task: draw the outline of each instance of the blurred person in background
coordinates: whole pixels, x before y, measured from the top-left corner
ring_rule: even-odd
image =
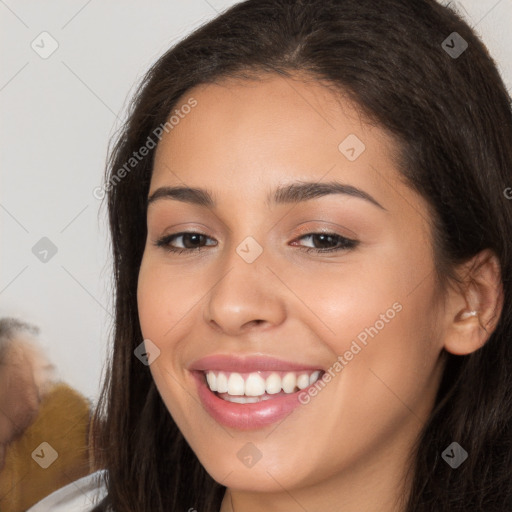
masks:
[[[87,440],[90,415],[90,404],[83,396],[57,378],[57,370],[45,353],[39,341],[40,328],[15,318],[0,318],[0,511],[5,512],[21,512],[54,490],[90,472]]]

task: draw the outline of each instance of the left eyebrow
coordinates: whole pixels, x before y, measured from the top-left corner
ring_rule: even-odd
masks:
[[[267,196],[266,201],[266,205],[276,205],[302,202],[333,194],[342,194],[362,199],[367,201],[381,209],[387,211],[381,204],[368,193],[354,186],[333,181],[324,183],[312,182],[297,182],[280,186]],[[212,209],[216,207],[216,202],[211,193],[204,189],[193,187],[177,186],[175,187],[161,187],[154,191],[148,198],[148,205],[160,199],[172,199]]]
[[[276,204],[297,203],[333,194],[342,194],[363,199],[384,210],[386,210],[381,204],[368,193],[354,186],[334,181],[322,183],[316,182],[298,182],[278,187],[275,191],[271,204]],[[267,198],[267,205],[271,198],[270,194]]]

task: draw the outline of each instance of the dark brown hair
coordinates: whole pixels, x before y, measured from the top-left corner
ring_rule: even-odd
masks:
[[[298,72],[329,85],[355,102],[367,119],[391,133],[399,150],[399,169],[404,180],[424,197],[432,209],[437,270],[446,283],[452,277],[453,267],[487,248],[494,251],[501,264],[505,303],[497,327],[484,347],[468,356],[448,355],[435,406],[417,444],[410,468],[414,479],[406,512],[512,511],[512,289],[512,203],[503,192],[512,185],[512,126],[511,99],[492,59],[472,29],[456,13],[432,0],[250,0],[238,4],[198,29],[164,54],[146,74],[131,104],[129,116],[111,152],[105,180],[113,252],[115,293],[115,318],[112,355],[94,422],[94,440],[99,466],[108,469],[108,496],[96,510],[105,510],[108,503],[117,512],[183,511],[193,507],[202,512],[218,512],[225,489],[208,475],[178,429],[160,397],[149,372],[132,354],[142,340],[136,297],[138,273],[146,240],[146,208],[154,150],[113,186],[112,178],[176,108],[193,86],[232,77],[257,78],[258,74],[275,73],[291,77]],[[469,453],[469,457],[456,471],[443,461],[440,453],[455,440]],[[450,55],[441,43],[455,32],[469,45],[460,56]]]

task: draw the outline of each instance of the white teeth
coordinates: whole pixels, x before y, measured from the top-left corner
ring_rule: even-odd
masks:
[[[310,385],[309,381],[309,377],[308,374],[301,374],[297,379],[297,385],[301,390],[304,389]]]
[[[320,371],[316,371],[312,374],[310,375],[309,380],[309,385],[310,385],[317,381],[319,378],[321,372]]]
[[[270,396],[264,395],[260,397],[233,396],[225,396],[224,400],[231,402],[239,403],[243,404],[248,403],[254,403],[267,400],[271,398]]]
[[[231,395],[245,395],[245,383],[243,377],[238,373],[231,373],[231,374],[228,380],[228,388],[227,393]]]
[[[208,371],[206,374],[206,380],[211,391],[220,393],[224,393],[241,398],[246,397],[264,397],[269,398],[268,395],[278,394],[282,391],[286,393],[293,393],[297,388],[300,390],[304,389],[318,380],[322,371],[315,371],[310,374],[304,373],[288,372],[282,378],[278,372],[271,373],[265,380],[257,371],[249,374],[244,374],[246,378],[239,373],[235,372],[230,373],[229,377],[223,372]],[[250,400],[236,403],[251,403],[258,400]]]
[[[228,381],[226,375],[222,372],[220,372],[217,376],[216,384],[217,388],[216,391],[220,393],[224,393],[228,392]]]
[[[227,402],[228,401],[236,403],[253,403],[258,401],[258,399],[254,397],[233,396],[232,396],[228,398]]]
[[[282,382],[282,387],[284,392],[287,393],[291,393],[294,391],[296,384],[296,378],[294,373],[288,373],[283,377]]]
[[[263,395],[265,392],[266,387],[265,384],[265,380],[259,375],[255,373],[251,373],[245,382],[245,395],[248,396],[254,396],[252,397]]]
[[[267,394],[275,394],[280,392],[282,388],[281,385],[281,380],[280,376],[276,373],[272,373],[271,375],[267,377],[265,386]]]
[[[208,385],[212,391],[217,391],[217,377],[216,377],[214,372],[210,371],[207,374],[206,378],[207,378]]]

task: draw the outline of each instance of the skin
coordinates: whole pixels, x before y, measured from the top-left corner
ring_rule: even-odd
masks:
[[[481,268],[472,298],[453,288],[443,295],[435,274],[429,211],[424,199],[400,181],[392,156],[395,145],[384,129],[368,124],[350,103],[317,82],[269,75],[255,81],[230,79],[188,90],[179,105],[194,97],[198,105],[163,137],[157,148],[149,195],[160,187],[181,185],[211,190],[218,204],[212,209],[164,198],[149,204],[147,216],[148,236],[139,275],[138,292],[139,317],[143,335],[158,346],[161,354],[149,367],[167,408],[211,477],[228,487],[220,511],[271,511],[339,510],[342,503],[344,512],[403,510],[396,501],[407,494],[407,459],[414,441],[432,408],[444,366],[443,350],[469,354],[487,340],[478,323],[499,300],[499,267],[492,255],[480,254]],[[219,425],[202,408],[188,367],[195,359],[212,354],[263,354],[327,369],[350,348],[352,341],[397,302],[403,307],[318,395],[277,424],[259,430],[239,431]],[[335,194],[293,204],[269,205],[264,201],[270,189],[299,180],[322,182],[334,180],[360,188],[378,201],[383,209],[359,197]],[[323,230],[360,241],[356,248],[327,253],[306,253],[301,247],[334,247],[338,240],[323,242],[305,235]],[[201,243],[180,236],[170,243],[175,247],[203,247],[199,252],[176,254],[153,244],[160,236],[192,230],[208,236]],[[250,265],[237,254],[236,247],[249,235],[263,247],[263,253]],[[337,147],[350,134],[355,134],[367,147],[355,161],[349,161]],[[251,469],[240,462],[236,453],[249,441],[261,452],[261,459]],[[457,316],[468,307],[478,308],[480,316],[462,320]]]

